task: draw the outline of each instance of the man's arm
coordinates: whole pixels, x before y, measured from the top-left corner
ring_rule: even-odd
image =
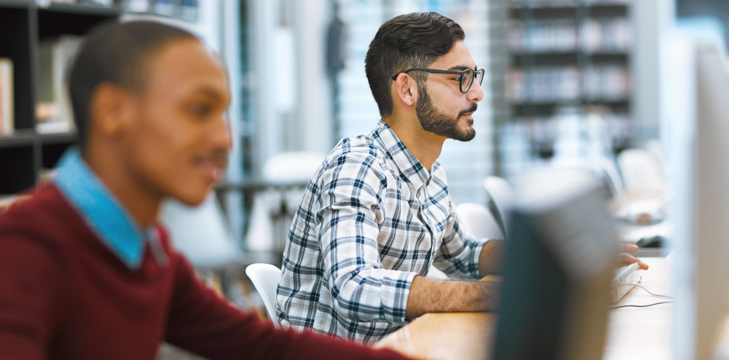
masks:
[[[437,312],[468,312],[495,311],[497,307],[500,282],[462,281],[448,281],[436,280],[418,276],[412,282],[407,304],[407,319],[413,319],[426,313]]]
[[[45,359],[47,355],[47,347],[52,336],[52,331],[62,299],[57,288],[61,276],[53,250],[36,239],[20,236],[16,233],[6,231],[8,226],[0,230],[0,359]]]
[[[347,360],[382,359],[405,360],[405,357],[391,350],[377,350],[346,341],[309,332],[277,329],[269,322],[261,322],[254,314],[244,312],[220,298],[197,280],[189,263],[181,259],[177,268],[175,291],[170,310],[165,339],[170,343],[212,360],[237,359],[338,359]]]

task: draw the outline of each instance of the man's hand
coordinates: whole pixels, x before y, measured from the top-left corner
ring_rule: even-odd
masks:
[[[637,262],[641,270],[646,270],[650,267],[639,259],[627,253],[633,253],[638,251],[639,247],[635,245],[627,244],[622,244],[622,253],[619,254],[619,258],[621,266],[628,265],[632,264]]]

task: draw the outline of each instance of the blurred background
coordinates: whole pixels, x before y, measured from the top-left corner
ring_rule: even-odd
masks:
[[[649,153],[662,176],[670,178],[670,130],[662,110],[662,39],[669,30],[679,26],[726,45],[725,27],[729,22],[729,2],[718,0],[131,0],[62,1],[0,0],[0,34],[14,34],[0,37],[0,171],[0,204],[48,177],[63,152],[77,141],[63,93],[63,69],[86,30],[107,19],[153,19],[178,25],[199,34],[228,64],[233,101],[229,113],[234,145],[226,177],[202,208],[189,210],[176,203],[167,203],[163,216],[179,245],[200,269],[220,269],[232,261],[245,263],[266,262],[279,265],[288,227],[304,187],[321,161],[340,139],[369,132],[380,118],[364,73],[364,59],[369,43],[381,24],[392,17],[409,12],[434,11],[456,20],[466,31],[466,42],[479,68],[487,69],[483,85],[485,96],[474,116],[477,138],[466,143],[447,141],[439,161],[446,170],[454,203],[487,203],[489,199],[483,180],[489,177],[511,178],[539,166],[558,164],[605,164],[618,169],[620,154],[632,148]],[[260,306],[260,300],[243,300],[244,306]],[[626,173],[620,169],[626,188],[631,185]]]

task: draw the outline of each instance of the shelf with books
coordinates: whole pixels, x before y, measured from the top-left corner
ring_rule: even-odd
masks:
[[[0,0],[0,7],[13,8],[18,8],[25,9],[29,8],[31,4],[30,0]]]
[[[38,35],[40,40],[56,37],[62,35],[82,35],[91,28],[100,23],[108,20],[117,18],[121,12],[119,8],[107,8],[95,6],[84,5],[53,4],[50,8],[38,8]],[[74,12],[69,10],[74,8]]]
[[[32,45],[29,41],[30,35],[30,9],[8,7],[0,9],[0,34],[13,34],[13,36],[0,36],[0,56],[1,78],[0,83],[2,94],[1,100],[3,127],[2,134],[8,134],[14,130],[32,129],[34,125],[33,114],[33,98],[32,81],[23,81],[19,79],[33,79],[31,56]],[[11,67],[8,73],[6,66]],[[10,79],[6,76],[10,74]]]
[[[56,13],[75,14],[114,17],[121,15],[121,7],[115,5],[113,6],[107,6],[100,4],[87,2],[83,3],[71,4],[55,2],[51,2],[48,6],[39,6],[38,9],[39,13],[47,12],[48,13]]]
[[[32,146],[37,140],[37,135],[33,130],[27,129],[22,130],[16,130],[13,134],[7,135],[0,135],[0,149],[5,148],[17,147],[28,146]]]
[[[29,190],[36,182],[36,172],[38,164],[36,162],[34,146],[17,146],[15,147],[1,148],[0,151],[0,180],[0,195],[11,195],[20,193]]]
[[[517,18],[526,12],[530,13],[530,17],[543,18],[550,18],[568,16],[573,13],[578,9],[588,9],[591,14],[598,16],[626,16],[629,8],[630,3],[624,2],[595,2],[589,3],[572,1],[574,2],[561,2],[555,5],[551,5],[547,2],[539,4],[523,4],[521,5],[517,2],[512,1],[509,11],[509,15],[513,18]]]
[[[592,53],[573,51],[566,51],[562,52],[554,51],[552,52],[522,52],[512,54],[512,65],[517,67],[533,65],[545,66],[560,65],[578,65],[583,57],[593,64],[607,64],[614,63],[628,65],[631,55],[627,52],[596,52]]]
[[[0,36],[0,120],[6,119],[4,103],[11,102],[13,113],[11,127],[4,122],[0,128],[3,133],[0,137],[0,194],[13,194],[25,191],[36,185],[43,168],[52,168],[66,149],[77,141],[77,135],[69,131],[69,127],[52,126],[38,127],[41,119],[48,119],[69,111],[58,103],[58,95],[66,64],[72,49],[56,44],[66,45],[69,37],[82,35],[94,26],[106,20],[118,18],[121,13],[120,7],[106,7],[89,3],[69,4],[47,2],[0,0],[0,34],[12,34],[12,36]],[[43,60],[50,51],[59,60]],[[8,67],[10,69],[12,85],[4,85],[7,81]],[[38,129],[55,132],[46,134],[38,133]],[[3,94],[12,96],[10,101],[4,100]],[[70,125],[70,116],[65,119]]]
[[[53,169],[67,149],[75,144],[75,141],[54,141],[52,142],[43,142],[41,149],[41,153],[42,157],[41,162],[41,169]],[[60,138],[55,140],[61,140]]]
[[[632,115],[632,76],[635,28],[631,14],[632,1],[582,0],[510,0],[507,19],[508,70],[505,75],[505,95],[511,119],[509,127],[523,127],[546,130],[554,138],[569,139],[570,146],[557,148],[552,152],[538,152],[540,157],[557,157],[584,156],[588,152],[567,150],[568,148],[591,149],[596,146],[583,143],[587,138],[572,135],[582,132],[586,126],[609,126],[621,129],[629,129]],[[598,148],[610,148],[606,144],[613,142],[625,143],[624,131],[606,134]],[[530,130],[522,133],[527,143],[539,143],[543,132]],[[521,158],[522,155],[504,154],[503,158]]]
[[[576,107],[601,106],[607,108],[613,113],[627,114],[630,110],[630,101],[626,99],[593,99],[595,100],[557,101],[531,102],[515,102],[510,104],[512,108],[512,114],[518,118],[538,116],[551,116],[559,112],[559,109],[566,107]]]
[[[69,144],[74,143],[78,141],[78,135],[74,132],[70,132],[66,133],[39,134],[40,141],[43,145],[50,144]]]
[[[122,8],[127,12],[139,15],[151,15],[183,20],[190,21],[196,21],[199,15],[198,4],[198,0],[121,0]]]
[[[132,0],[100,1],[86,1],[74,3],[63,3],[50,0],[0,0],[0,34],[11,34],[11,36],[0,36],[0,122],[0,194],[13,194],[25,191],[37,184],[44,169],[52,169],[67,148],[77,143],[78,137],[73,130],[69,107],[63,98],[61,86],[64,80],[66,66],[82,36],[95,26],[108,20],[118,19],[129,11],[126,7]],[[152,7],[156,5],[172,4],[171,17],[186,20],[194,20],[197,16],[198,0],[180,0],[170,1],[134,0],[134,2],[150,4],[149,13],[160,15],[156,10],[163,10],[164,6]],[[8,126],[6,119],[4,103],[12,103],[12,126]],[[12,95],[12,100],[6,100],[3,95]],[[10,76],[12,85],[4,85]],[[12,70],[6,71],[9,66]]]

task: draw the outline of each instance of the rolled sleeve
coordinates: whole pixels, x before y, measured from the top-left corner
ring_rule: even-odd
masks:
[[[488,239],[475,239],[461,230],[454,212],[451,212],[444,238],[434,262],[436,267],[451,277],[467,278],[471,278],[475,279],[480,278],[479,265],[480,254]]]

